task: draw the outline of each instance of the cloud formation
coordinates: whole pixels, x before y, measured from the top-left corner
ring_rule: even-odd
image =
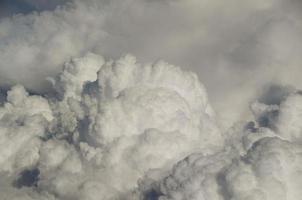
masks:
[[[65,64],[63,72],[53,80],[54,85],[60,95],[55,98],[46,99],[40,96],[29,95],[22,86],[13,87],[8,93],[7,100],[2,109],[1,120],[3,124],[1,134],[1,141],[3,141],[2,160],[3,172],[8,171],[11,179],[18,183],[20,188],[30,186],[51,196],[61,199],[101,199],[121,198],[130,194],[136,187],[138,179],[143,177],[147,173],[160,173],[165,169],[169,169],[174,162],[197,150],[210,154],[220,149],[224,142],[224,138],[215,121],[215,114],[208,101],[206,92],[195,74],[183,71],[179,68],[163,62],[144,65],[139,64],[133,56],[128,55],[114,62],[105,62],[103,58],[94,54],[88,55]]]
[[[247,126],[239,125],[239,129],[233,129],[233,137],[225,147],[224,151],[216,153],[212,155],[204,155],[199,153],[193,154],[175,164],[173,168],[167,176],[158,178],[148,177],[140,184],[140,199],[155,199],[172,200],[201,199],[208,200],[213,199],[221,200],[225,199],[252,200],[260,199],[271,200],[275,199],[286,200],[294,200],[300,198],[301,192],[298,188],[301,184],[301,163],[302,159],[301,154],[301,128],[296,122],[300,121],[299,108],[301,94],[291,93],[278,105],[269,105],[256,102],[252,105],[256,122],[250,122]],[[269,121],[269,123],[263,123],[263,120]],[[236,130],[239,131],[239,136]]]
[[[103,55],[107,58],[117,59],[125,53],[132,53],[141,61],[146,62],[162,58],[170,62],[196,72],[207,87],[214,106],[218,110],[224,124],[228,126],[242,117],[246,116],[248,102],[266,84],[291,84],[300,88],[301,59],[300,55],[301,49],[301,3],[297,0],[284,1],[280,0],[256,1],[252,0],[244,1],[232,0],[227,2],[213,1],[198,1],[194,0],[184,1],[115,0],[111,1],[102,0],[98,1],[93,0],[83,1],[74,0],[58,7],[52,11],[45,11],[3,19],[0,23],[0,61],[1,87],[7,87],[17,84],[22,84],[31,91],[42,93],[48,92],[52,88],[46,78],[59,74],[64,63],[74,57],[84,56],[88,51]],[[238,112],[231,112],[235,108],[231,106],[235,100]],[[37,1],[27,1],[39,8]],[[48,1],[38,1],[43,4],[53,4]],[[22,75],[15,76],[16,71]],[[33,76],[36,81],[31,82]]]
[[[227,199],[272,199],[293,200],[298,198],[301,194],[299,187],[301,183],[301,136],[300,115],[301,93],[293,89],[279,87],[280,94],[270,101],[262,98],[250,105],[255,119],[248,123],[239,123],[227,132],[220,129],[214,112],[209,102],[205,89],[194,73],[184,71],[162,61],[152,64],[140,65],[134,56],[128,55],[116,61],[106,61],[103,57],[90,53],[82,58],[77,58],[65,64],[63,72],[51,80],[58,94],[47,98],[28,94],[22,85],[14,86],[7,94],[7,99],[0,111],[1,166],[0,171],[3,188],[0,192],[4,197],[14,199],[56,199],[60,200],[77,199],[81,200],[112,199],[173,199],[177,200],[192,199],[218,200]]]
[[[0,19],[0,194],[4,199],[53,200],[100,200],[124,199],[139,200],[257,200],[297,200],[301,195],[301,132],[301,66],[301,3],[297,0],[240,1],[232,0],[225,2],[203,0],[174,1],[126,0],[49,1],[27,1],[39,11]],[[175,66],[161,60],[151,63],[145,63],[162,58],[183,67]],[[207,86],[210,98],[205,88],[199,79]],[[125,53],[134,53],[138,58]]]

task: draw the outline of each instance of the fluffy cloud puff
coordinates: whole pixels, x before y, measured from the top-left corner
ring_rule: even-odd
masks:
[[[299,108],[301,95],[300,92],[292,91],[282,98],[279,95],[274,102],[278,104],[256,102],[252,104],[251,108],[255,115],[256,122],[251,122],[244,126],[239,124],[239,129],[233,128],[233,137],[223,151],[212,155],[193,154],[176,164],[165,178],[159,177],[146,176],[144,180],[140,182],[140,188],[138,194],[138,198],[143,199],[169,199],[180,200],[193,199],[216,200],[229,199],[252,200],[256,199],[271,200],[275,199],[290,200],[298,199],[302,192],[298,189],[301,184],[302,179],[301,166],[302,159],[301,154],[302,148],[300,139],[301,135],[300,125],[296,122],[300,121]]]
[[[227,199],[254,200],[258,199],[269,200],[277,199],[284,200],[294,200],[299,198],[301,192],[298,188],[302,181],[301,164],[302,159],[301,154],[302,149],[300,145],[276,138],[266,137],[256,141],[251,149],[242,157],[235,157],[227,153],[220,153],[213,156],[192,155],[175,165],[171,174],[159,182],[144,183],[141,187],[143,191],[141,198],[152,199],[151,196],[155,199],[172,199],[176,200],[199,199],[208,200],[213,199],[218,200]]]
[[[105,62],[103,57],[93,54],[88,55],[65,64],[63,73],[51,80],[59,95],[51,96],[47,99],[42,97],[29,95],[22,86],[16,86],[8,92],[7,101],[1,109],[1,121],[3,121],[1,139],[3,143],[2,158],[5,165],[1,168],[1,172],[10,171],[9,178],[19,183],[20,190],[31,187],[50,196],[60,199],[106,199],[130,197],[137,185],[137,181],[147,173],[160,174],[171,167],[173,163],[195,151],[201,151],[207,154],[215,152],[223,146],[224,138],[215,121],[215,113],[209,104],[206,92],[195,74],[183,71],[178,67],[173,66],[161,61],[154,64],[142,65],[136,62],[135,57],[128,55],[114,62]]]
[[[301,152],[300,107],[301,93],[292,88],[276,87],[276,96],[269,95],[271,89],[250,106],[254,116],[254,122],[240,123],[224,133],[219,128],[214,112],[209,103],[206,92],[196,75],[161,61],[153,64],[140,65],[131,54],[114,61],[105,61],[103,57],[91,53],[82,58],[76,58],[65,64],[63,72],[55,78],[50,79],[57,93],[45,97],[28,94],[22,86],[15,86],[7,94],[6,100],[0,110],[1,134],[1,183],[2,187],[1,192],[5,198],[15,199],[26,198],[31,199],[75,199],[84,200],[105,199],[173,199],[177,200],[192,199],[218,200],[227,199],[270,199],[295,200],[301,195],[299,188],[301,184]]]
[[[199,82],[196,75],[161,61],[153,64],[140,65],[134,57],[128,55],[116,61],[107,61],[101,56],[86,53],[90,51],[114,58],[125,52],[134,52],[141,61],[161,57],[194,69],[210,88],[213,102],[223,116],[221,123],[227,125],[239,116],[246,120],[249,115],[241,112],[256,89],[269,82],[285,84],[291,83],[300,87],[301,39],[301,3],[295,0],[287,1],[244,1],[233,0],[225,2],[213,1],[148,1],[134,0],[118,1],[74,0],[51,11],[21,15],[0,19],[0,87],[6,89],[18,83],[24,85],[30,92],[20,85],[12,87],[6,96],[1,93],[0,124],[0,193],[4,199],[88,199],[285,199],[296,199],[301,196],[298,188],[301,182],[301,157],[300,92],[290,88],[264,95],[250,106],[255,121],[237,125],[226,131],[220,130],[204,88]],[[34,0],[27,0],[30,4],[43,7],[48,5]],[[38,95],[31,95],[31,91],[44,93],[43,97]],[[77,59],[71,57],[85,56]]]

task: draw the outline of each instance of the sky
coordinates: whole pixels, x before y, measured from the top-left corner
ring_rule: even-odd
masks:
[[[108,199],[139,199],[182,200],[189,199],[222,200],[269,199],[293,200],[302,195],[297,189],[302,182],[301,167],[301,103],[302,1],[295,0],[138,0],[1,0],[0,5],[0,145],[0,187],[0,192],[8,199],[29,199],[62,200],[77,199],[81,200]]]
[[[64,0],[51,0],[53,1],[45,0],[1,0],[0,3],[0,16],[2,17],[6,17],[11,16],[15,14],[26,14],[31,12],[36,11],[40,12],[46,10],[51,10],[55,9],[58,5],[64,4]]]

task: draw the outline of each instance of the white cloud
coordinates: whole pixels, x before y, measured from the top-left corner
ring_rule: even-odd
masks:
[[[39,174],[27,176],[37,176],[36,179],[28,179],[28,183],[20,183],[20,188],[30,185],[30,181],[35,181],[39,191],[43,191],[60,199],[102,199],[120,198],[128,194],[131,200],[131,193],[137,186],[137,181],[148,173],[160,173],[164,170],[168,170],[174,163],[191,153],[202,150],[206,155],[215,152],[223,147],[224,139],[216,123],[215,114],[208,101],[206,92],[195,74],[185,71],[161,61],[154,64],[140,65],[136,60],[134,56],[128,55],[114,62],[105,62],[103,58],[94,54],[89,54],[83,58],[75,59],[65,65],[64,70],[58,77],[52,80],[61,96],[46,98],[28,95],[22,86],[17,86],[8,92],[7,101],[2,108],[0,118],[2,133],[0,138],[3,143],[2,155],[4,165],[1,171],[10,171],[10,178],[15,181],[19,175],[25,179],[24,170],[38,170]]]
[[[0,19],[0,89],[9,89],[5,101],[0,100],[0,195],[7,199],[83,200],[136,199],[190,199],[219,200],[232,199],[237,200],[266,199],[295,200],[300,197],[301,173],[301,93],[293,87],[284,87],[275,85],[294,85],[300,89],[301,37],[300,2],[294,0],[246,1],[232,0],[227,2],[190,0],[186,1],[93,0],[83,1],[76,0],[54,10]],[[131,54],[118,58],[126,52],[134,53],[140,61],[155,60],[162,57],[184,68],[179,67],[160,61],[153,63],[141,64]],[[200,77],[210,90],[210,101],[204,86],[199,82]],[[218,116],[214,111],[210,102],[218,109]],[[185,69],[196,71],[197,75]],[[29,1],[38,6],[37,1]]]
[[[125,53],[132,53],[144,62],[161,58],[170,62],[195,71],[209,89],[210,96],[215,107],[220,111],[223,124],[229,126],[235,121],[246,115],[248,102],[263,85],[272,83],[291,84],[301,87],[299,74],[301,73],[300,65],[301,39],[301,14],[299,10],[301,3],[296,0],[241,1],[233,0],[227,2],[215,1],[198,1],[194,0],[184,1],[163,1],[129,0],[97,1],[93,0],[83,1],[69,2],[66,7],[62,7],[55,10],[18,16],[0,20],[0,45],[1,53],[0,58],[1,86],[9,86],[19,83],[31,90],[42,92],[50,91],[51,87],[46,78],[60,72],[64,62],[68,61],[73,57],[83,56],[89,51],[101,54],[107,57],[116,59]],[[231,106],[236,100],[236,108]],[[23,75],[15,76],[16,71]],[[232,112],[233,108],[239,112]],[[34,76],[35,82],[31,81]]]
[[[212,155],[206,156],[202,154],[193,154],[176,164],[166,177],[156,177],[148,176],[141,183],[138,195],[140,199],[152,199],[151,196],[165,200],[185,200],[189,199],[218,200],[228,199],[241,200],[256,200],[260,199],[271,200],[275,199],[286,200],[293,200],[298,199],[301,195],[301,190],[297,189],[301,184],[302,179],[301,166],[302,159],[301,154],[302,148],[300,138],[301,132],[298,123],[300,116],[296,114],[299,112],[297,108],[301,101],[297,102],[301,94],[292,94],[285,99],[280,105],[279,110],[277,104],[278,114],[273,122],[275,126],[270,125],[270,128],[265,127],[246,127],[245,131],[241,125],[241,136],[239,135],[239,141],[235,139],[231,140],[234,144],[226,147],[225,151]],[[260,115],[256,115],[257,118],[266,116],[271,112],[275,112],[276,108],[267,105],[266,110]],[[259,110],[265,106],[257,104],[251,107]],[[278,128],[274,132],[274,127]],[[286,113],[287,117],[283,117]]]
[[[301,94],[292,88],[281,87],[267,90],[251,107],[256,119],[248,124],[240,123],[225,133],[220,129],[214,112],[209,103],[205,89],[193,73],[184,71],[179,68],[161,61],[153,64],[140,65],[133,56],[127,55],[116,61],[106,61],[100,56],[88,53],[85,57],[75,59],[65,64],[64,71],[52,81],[60,96],[43,97],[35,95],[29,95],[22,86],[15,86],[7,93],[7,100],[0,110],[1,140],[1,165],[0,172],[4,189],[0,191],[5,197],[19,199],[20,195],[30,199],[58,199],[62,200],[73,199],[85,200],[104,199],[150,199],[159,197],[163,199],[247,199],[275,199],[294,200],[300,196],[301,172],[300,116],[299,111]],[[274,90],[275,96],[270,94]]]

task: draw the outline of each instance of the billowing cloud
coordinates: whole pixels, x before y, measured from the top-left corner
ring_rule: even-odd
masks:
[[[143,178],[146,173],[161,173],[165,169],[169,169],[171,165],[189,154],[199,150],[210,155],[223,147],[224,138],[216,122],[215,114],[209,103],[206,92],[195,74],[183,71],[178,67],[173,66],[161,61],[154,64],[141,65],[137,62],[135,57],[128,55],[114,62],[105,62],[103,58],[94,54],[88,55],[65,64],[63,72],[56,78],[52,82],[60,95],[48,99],[38,96],[29,96],[22,86],[17,86],[8,91],[7,100],[2,109],[1,120],[2,124],[1,140],[3,144],[2,157],[3,163],[1,171],[10,171],[9,178],[17,182],[20,188],[31,186],[50,195],[62,199],[103,199],[120,198],[125,195],[129,195],[136,188],[138,179]]]
[[[248,102],[265,84],[292,84],[300,88],[301,59],[300,55],[301,51],[301,3],[297,0],[290,0],[244,1],[232,0],[227,2],[213,1],[198,1],[194,0],[184,1],[163,1],[131,0],[121,1],[117,0],[109,1],[104,0],[98,1],[93,0],[83,1],[74,0],[58,7],[52,11],[45,11],[3,19],[0,23],[0,63],[1,85],[7,87],[16,84],[21,84],[30,90],[41,93],[47,92],[52,88],[46,79],[59,73],[64,63],[75,57],[82,57],[89,51],[103,55],[107,58],[117,59],[125,53],[132,53],[141,61],[147,62],[161,58],[187,69],[195,71],[207,87],[214,106],[218,109],[224,124],[229,127],[236,120],[246,116]],[[46,5],[54,1],[33,1],[29,0],[30,4],[37,6],[41,4]],[[20,76],[15,76],[15,72],[19,72]],[[231,106],[236,101],[236,108]],[[231,112],[235,108],[239,112]],[[34,76],[35,82],[31,81]]]
[[[301,197],[301,138],[301,69],[301,3],[297,0],[240,1],[236,0],[225,1],[173,0],[158,1],[140,0],[35,1],[27,0],[26,4],[35,8],[37,12],[16,15],[0,19],[0,196],[5,199],[52,200],[110,200],[114,199],[149,200],[263,200],[295,200]],[[160,60],[160,57],[181,67],[177,67]],[[124,53],[133,53],[136,57]]]
[[[6,198],[50,199],[66,200],[71,199],[88,200],[105,199],[173,199],[177,200],[194,199],[216,200],[231,199],[272,199],[293,200],[298,198],[301,194],[299,187],[301,183],[301,138],[300,115],[301,93],[293,88],[275,86],[268,89],[258,100],[251,104],[251,110],[254,115],[254,120],[248,123],[240,123],[226,132],[220,129],[214,112],[209,102],[205,89],[194,73],[181,70],[180,68],[161,61],[151,64],[140,65],[133,56],[127,55],[116,61],[106,61],[103,57],[89,53],[85,57],[73,59],[64,65],[64,71],[51,80],[57,93],[47,97],[28,94],[23,86],[17,85],[8,91],[6,100],[0,110],[1,140],[1,183],[4,189],[0,190]],[[275,90],[275,97],[269,94]]]
[[[138,195],[140,199],[187,200],[191,199],[218,200],[230,199],[251,200],[261,199],[270,200],[276,199],[285,200],[293,200],[298,199],[301,195],[299,188],[302,180],[301,165],[302,160],[301,153],[302,149],[300,140],[301,132],[300,125],[296,124],[300,120],[299,109],[301,94],[291,93],[283,100],[279,107],[277,104],[271,105],[256,103],[252,105],[257,122],[251,122],[246,126],[239,125],[241,134],[238,136],[234,128],[233,133],[239,141],[233,138],[223,151],[210,155],[205,155],[200,153],[193,154],[175,164],[173,168],[166,177],[158,179],[158,177],[146,176],[145,180],[140,182],[140,189]],[[263,123],[263,120],[269,121],[271,123]],[[275,115],[272,121],[272,112]]]
[[[175,165],[171,174],[158,183],[149,185],[142,185],[141,188],[145,189],[141,198],[150,199],[152,195],[157,199],[185,200],[190,199],[201,199],[208,200],[212,199],[219,200],[227,199],[254,200],[262,199],[271,200],[275,199],[286,200],[294,200],[300,198],[301,192],[298,188],[301,184],[301,150],[301,146],[290,142],[275,138],[267,137],[257,141],[245,156],[236,158],[225,153],[221,153],[213,156],[196,155],[192,155]]]

